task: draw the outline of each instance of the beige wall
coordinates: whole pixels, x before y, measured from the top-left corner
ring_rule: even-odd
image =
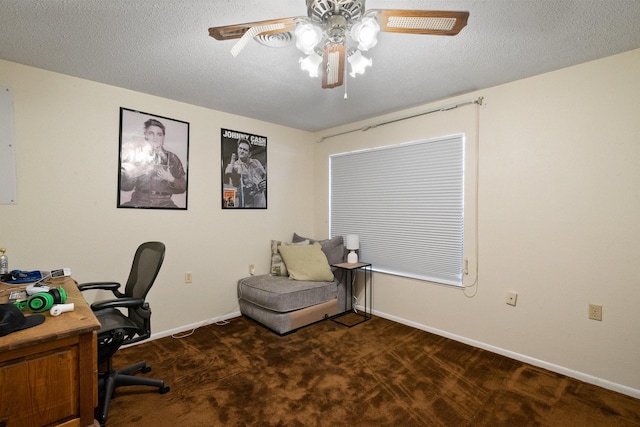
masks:
[[[7,248],[11,268],[38,269],[71,268],[75,279],[81,282],[99,280],[125,281],[136,246],[144,240],[161,240],[168,246],[165,263],[149,297],[153,311],[152,331],[158,334],[238,312],[235,284],[238,278],[248,275],[248,264],[255,264],[257,274],[269,272],[270,239],[290,239],[294,231],[310,235],[312,228],[312,172],[308,166],[313,156],[313,140],[309,133],[24,66],[0,60],[0,86],[12,88],[14,96],[18,199],[16,205],[0,205],[0,246]],[[190,122],[189,184],[188,211],[117,209],[119,107],[123,107]],[[268,209],[236,211],[220,209],[220,131],[221,127],[268,136]],[[184,285],[184,274],[188,271],[193,273],[193,284]]]
[[[464,100],[484,97],[482,107],[470,106],[332,138],[316,144],[316,234],[328,230],[327,189],[328,155],[336,153],[464,131],[469,135],[468,148],[473,149],[475,113],[479,123],[478,287],[462,290],[381,274],[374,275],[374,310],[379,314],[640,397],[640,373],[638,365],[640,350],[640,275],[637,267],[640,254],[640,73],[640,50],[630,52],[406,111],[407,115]],[[316,134],[316,141],[322,136],[381,122],[386,116]],[[587,319],[588,303],[603,304],[603,322]],[[504,303],[509,289],[519,294],[516,308]],[[466,246],[464,255],[475,261],[472,247]],[[473,277],[465,277],[465,283],[473,283]]]

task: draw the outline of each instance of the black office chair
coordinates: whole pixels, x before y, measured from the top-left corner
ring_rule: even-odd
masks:
[[[103,427],[106,422],[110,402],[116,387],[138,385],[158,387],[160,395],[166,393],[171,389],[161,380],[130,375],[140,371],[147,374],[151,369],[144,361],[123,369],[114,370],[112,366],[112,357],[121,346],[141,341],[150,337],[151,333],[150,322],[151,310],[145,299],[158,274],[164,259],[165,245],[160,242],[147,242],[140,245],[136,251],[130,273],[123,294],[119,289],[121,285],[115,282],[91,282],[78,285],[80,291],[93,290],[110,290],[117,298],[93,303],[91,307],[102,326],[97,334],[98,350],[98,365],[106,368],[99,372],[99,390],[102,395],[102,405],[96,409],[96,416]],[[118,308],[127,308],[128,315],[123,314]]]

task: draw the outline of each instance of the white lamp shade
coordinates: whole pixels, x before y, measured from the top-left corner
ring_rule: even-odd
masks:
[[[359,248],[359,236],[354,234],[351,234],[346,236],[346,248],[349,250],[358,250]]]
[[[359,249],[359,236],[354,234],[346,235],[346,239],[345,247],[350,251],[347,257],[347,262],[352,264],[358,262],[358,255],[355,251]]]

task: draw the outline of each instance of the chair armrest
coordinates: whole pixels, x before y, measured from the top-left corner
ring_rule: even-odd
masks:
[[[92,311],[96,311],[108,308],[135,308],[142,307],[145,303],[144,299],[140,298],[131,298],[128,297],[124,298],[119,298],[115,300],[109,300],[94,302],[91,306]]]
[[[116,282],[89,282],[85,283],[79,284],[77,286],[80,291],[91,290],[108,290],[112,292],[116,297],[121,298],[125,296],[124,294],[119,291],[121,284]]]

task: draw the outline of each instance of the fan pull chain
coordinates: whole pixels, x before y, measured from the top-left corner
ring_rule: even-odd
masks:
[[[348,80],[347,75],[347,67],[345,63],[344,70],[344,100],[346,100],[348,99],[347,90],[347,84]]]

